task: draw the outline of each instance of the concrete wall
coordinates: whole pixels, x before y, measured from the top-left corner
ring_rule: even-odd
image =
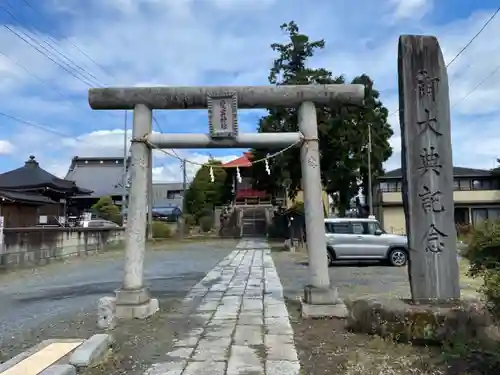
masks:
[[[124,228],[105,229],[95,228],[64,228],[56,227],[52,228],[34,227],[30,228],[8,228],[4,229],[4,240],[3,245],[0,245],[0,270],[17,266],[25,266],[48,263],[52,259],[60,259],[72,256],[84,255],[88,253],[103,250],[115,246],[122,246],[124,239]]]

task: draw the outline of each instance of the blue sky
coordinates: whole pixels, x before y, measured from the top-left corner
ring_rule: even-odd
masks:
[[[344,74],[349,78],[364,73],[372,77],[391,113],[397,110],[397,39],[400,34],[429,34],[438,36],[446,61],[450,60],[482,26],[498,5],[497,0],[312,0],[308,2],[297,0],[7,0],[0,7],[0,72],[0,111],[19,120],[0,116],[0,171],[6,171],[21,165],[33,153],[44,168],[60,176],[65,175],[72,156],[117,156],[123,154],[123,112],[91,111],[87,101],[87,89],[91,86],[174,85],[266,85],[270,66],[275,55],[269,46],[273,42],[284,41],[286,37],[279,29],[279,24],[293,20],[313,39],[325,39],[327,48],[311,60],[311,65],[330,69],[335,74]],[[454,165],[491,169],[495,164],[500,136],[500,127],[496,125],[500,114],[500,70],[466,98],[462,99],[500,65],[500,15],[449,69],[454,159]],[[155,115],[163,132],[208,132],[206,111],[156,111]],[[155,156],[155,180],[174,181],[180,178],[179,162],[158,152]],[[205,162],[209,153],[227,160],[239,156],[242,150],[178,150],[180,155],[196,162]],[[400,162],[400,143],[398,117],[392,115],[394,156],[387,162],[386,169],[398,167]],[[245,131],[254,131],[262,110],[239,112],[240,128]],[[63,66],[66,70],[23,41],[19,35]],[[191,166],[188,173],[193,174],[197,167]]]

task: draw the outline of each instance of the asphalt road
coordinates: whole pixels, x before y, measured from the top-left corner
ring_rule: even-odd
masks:
[[[112,295],[114,290],[120,287],[123,271],[123,253],[118,252],[113,254],[105,254],[81,260],[75,259],[68,262],[41,267],[31,272],[26,270],[0,275],[0,348],[4,341],[10,341],[24,331],[36,329],[48,321],[57,321],[58,316],[67,317],[82,311],[94,309],[99,298],[106,295]],[[170,298],[181,298],[212,268],[235,247],[230,243],[197,244],[181,245],[167,251],[157,250],[148,252],[145,261],[145,277],[147,285],[154,296]]]

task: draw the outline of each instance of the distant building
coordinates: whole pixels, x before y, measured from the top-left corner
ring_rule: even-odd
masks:
[[[124,169],[124,159],[119,157],[80,157],[76,156],[72,158],[71,164],[67,173],[65,179],[73,181],[79,186],[92,190],[92,194],[88,196],[73,199],[73,208],[77,211],[82,211],[87,210],[102,197],[110,196],[113,200],[115,204],[121,206],[124,189],[123,185]],[[130,163],[130,157],[127,161],[127,170]]]
[[[183,183],[153,183],[152,203],[153,209],[153,215],[158,216],[178,217],[183,212],[183,201],[185,193]],[[186,185],[186,189],[190,186]]]
[[[453,196],[455,205],[454,209],[455,223],[461,225],[475,225],[487,219],[500,219],[500,175],[490,170],[475,169],[458,167],[453,167],[454,181],[454,191]],[[375,215],[386,231],[397,233],[405,233],[406,227],[402,198],[402,169],[397,169],[389,172],[378,179],[374,187],[374,207]]]
[[[30,156],[22,167],[0,174],[0,216],[4,216],[4,227],[28,227],[40,224],[50,224],[54,225],[61,224],[60,217],[66,218],[66,213],[69,202],[75,198],[92,194],[91,190],[79,187],[75,182],[56,177],[40,167],[34,156]]]
[[[253,180],[251,171],[252,163],[252,152],[244,152],[242,156],[236,159],[222,165],[231,176],[233,180],[234,192],[234,204],[241,205],[269,204],[272,202],[277,205],[282,205],[288,208],[292,207],[296,203],[303,202],[303,193],[300,189],[293,200],[288,198],[285,187],[274,196],[265,191],[253,189]],[[328,196],[323,189],[322,196],[324,209],[327,214],[329,210]],[[238,182],[236,171],[238,167],[242,182]]]

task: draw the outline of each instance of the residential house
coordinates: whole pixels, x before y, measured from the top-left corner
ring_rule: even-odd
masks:
[[[0,174],[0,216],[4,216],[4,227],[28,227],[40,224],[44,225],[51,224],[55,225],[62,224],[60,218],[66,216],[67,202],[75,197],[90,195],[92,191],[78,187],[74,182],[58,178],[40,167],[34,156],[30,156],[22,167]]]
[[[487,219],[500,219],[500,175],[492,170],[488,170],[454,167],[453,171],[454,177],[454,191],[453,195],[455,204],[454,212],[456,224],[473,226]],[[387,172],[383,177],[378,178],[374,187],[374,207],[375,215],[380,221],[386,231],[394,233],[406,233],[405,220],[402,199],[402,169]]]

